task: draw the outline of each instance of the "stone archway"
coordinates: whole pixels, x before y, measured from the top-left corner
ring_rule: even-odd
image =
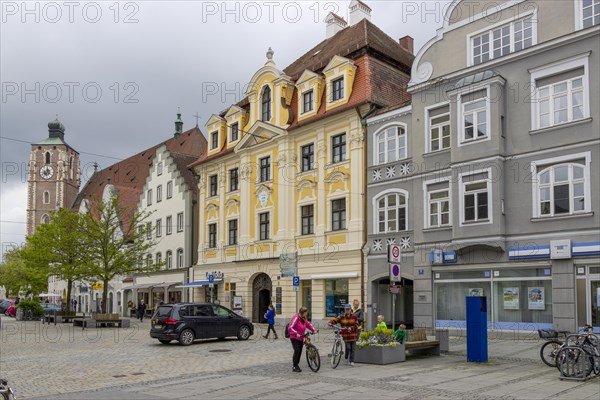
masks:
[[[268,308],[269,304],[271,304],[272,284],[271,278],[266,273],[261,273],[255,277],[252,286],[253,299],[252,321],[258,323],[265,323],[264,315]]]

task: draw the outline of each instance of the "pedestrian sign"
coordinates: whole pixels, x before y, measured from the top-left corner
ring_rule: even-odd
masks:
[[[293,279],[293,286],[296,287],[300,286],[300,277],[298,276],[294,276]]]

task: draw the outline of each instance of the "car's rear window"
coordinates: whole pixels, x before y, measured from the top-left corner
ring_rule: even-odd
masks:
[[[167,318],[171,316],[171,312],[173,308],[172,306],[159,306],[156,311],[155,316],[155,318]]]

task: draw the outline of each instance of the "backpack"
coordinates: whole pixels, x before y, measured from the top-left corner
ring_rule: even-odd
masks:
[[[288,329],[290,324],[289,322],[288,322],[285,327],[284,332],[284,337],[286,338],[290,338],[290,334]]]

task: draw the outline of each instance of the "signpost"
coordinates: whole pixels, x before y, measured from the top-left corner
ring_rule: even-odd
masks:
[[[293,276],[292,282],[294,289],[296,293],[296,309],[299,309],[299,293],[300,281],[300,277],[298,276]]]
[[[400,294],[401,287],[395,286],[395,283],[401,282],[401,268],[400,264],[401,258],[401,248],[397,245],[388,245],[388,256],[389,270],[390,282],[393,284],[389,286],[389,291],[392,295],[392,329],[395,330],[395,315],[396,297],[399,292]]]

